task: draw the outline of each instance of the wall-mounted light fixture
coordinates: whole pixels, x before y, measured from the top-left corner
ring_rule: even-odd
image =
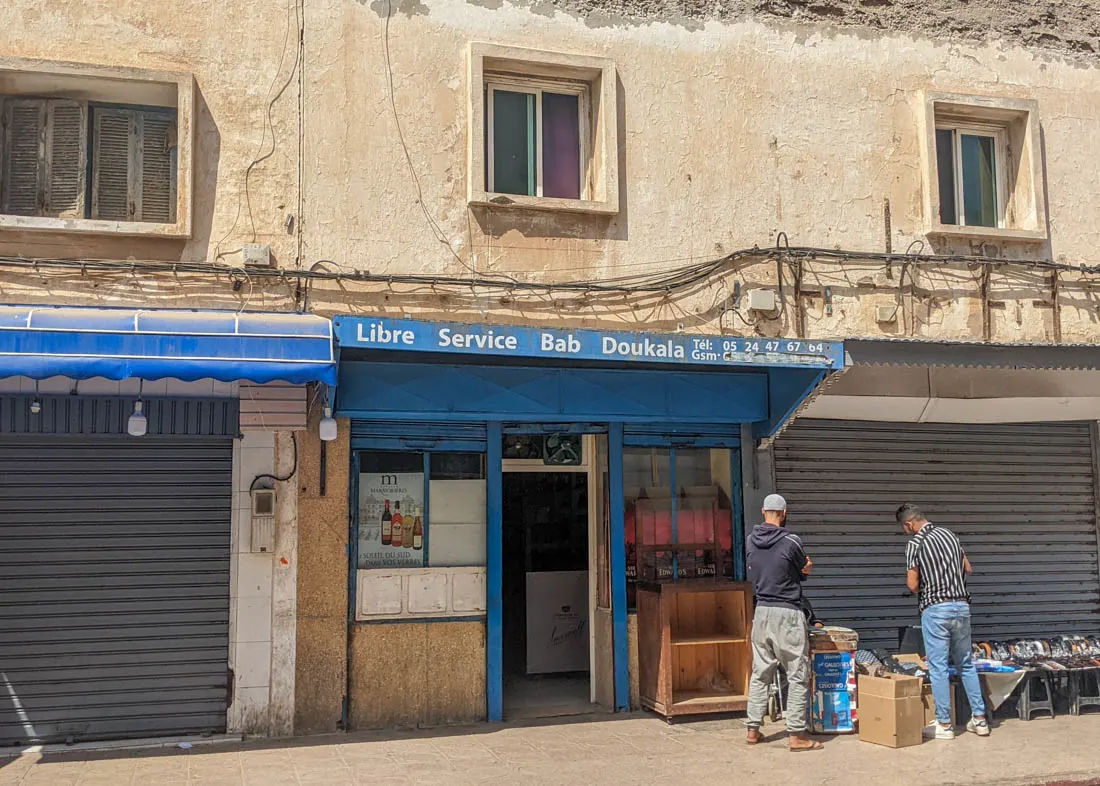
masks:
[[[139,380],[139,397],[135,402],[133,411],[127,422],[127,431],[129,435],[137,437],[146,436],[148,429],[148,421],[143,409],[143,403],[141,398],[143,387],[143,382]]]
[[[319,424],[319,436],[321,440],[326,442],[336,440],[338,435],[337,421],[332,417],[332,412],[331,407],[325,406],[323,412],[323,416]]]

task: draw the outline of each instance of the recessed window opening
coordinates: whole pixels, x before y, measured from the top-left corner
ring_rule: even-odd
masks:
[[[0,97],[0,213],[19,216],[92,219],[153,223],[174,223],[176,219],[178,151],[176,110],[171,108],[118,105],[56,98]]]
[[[538,80],[493,76],[486,84],[486,157],[488,190],[495,193],[566,199],[587,199],[586,171],[589,152],[587,140],[589,85],[563,80]]]

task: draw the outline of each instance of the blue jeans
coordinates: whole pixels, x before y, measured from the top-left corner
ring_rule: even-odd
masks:
[[[982,717],[986,713],[978,674],[972,660],[972,650],[970,612],[969,604],[960,601],[930,605],[923,613],[921,619],[926,656],[936,708],[937,721],[944,725],[951,725],[951,693],[948,668],[949,656],[955,665],[967,694],[973,717]]]

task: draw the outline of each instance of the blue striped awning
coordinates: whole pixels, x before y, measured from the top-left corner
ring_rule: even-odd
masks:
[[[64,376],[76,379],[99,377],[115,380],[175,378],[186,381],[208,378],[224,381],[248,381],[257,383],[284,381],[299,384],[316,381],[335,385],[336,375],[331,320],[307,314],[174,310],[103,309],[74,307],[0,306],[0,377],[24,376],[36,379]]]

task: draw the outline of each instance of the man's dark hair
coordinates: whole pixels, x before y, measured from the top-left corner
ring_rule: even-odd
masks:
[[[927,521],[926,517],[918,507],[909,503],[905,503],[898,508],[896,512],[896,519],[899,524],[905,524],[911,522]]]

